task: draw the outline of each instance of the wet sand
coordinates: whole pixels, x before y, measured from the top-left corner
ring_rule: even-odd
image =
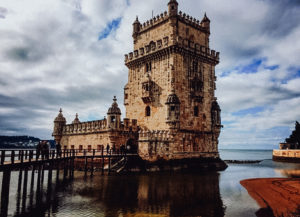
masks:
[[[242,186],[246,188],[251,197],[256,200],[259,205],[262,208],[256,212],[256,215],[260,217],[266,216],[285,217],[292,217],[300,216],[300,178],[262,178],[258,179],[251,179],[243,180],[240,182]]]

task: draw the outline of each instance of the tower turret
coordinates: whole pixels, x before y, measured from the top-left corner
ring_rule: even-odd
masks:
[[[108,109],[107,116],[107,127],[110,129],[118,129],[120,128],[121,116],[121,111],[116,101],[117,101],[116,96],[114,96],[113,102],[111,107]]]
[[[208,32],[210,32],[210,19],[207,17],[206,12],[201,22],[201,26],[207,29]]]
[[[178,2],[175,0],[170,0],[168,4],[168,10],[169,16],[176,16],[178,13]]]
[[[52,136],[54,136],[56,143],[60,143],[61,138],[63,133],[63,128],[66,124],[66,120],[63,115],[62,113],[62,109],[60,108],[58,116],[55,118],[54,123],[54,128]]]
[[[136,42],[138,35],[140,31],[140,25],[141,25],[138,19],[138,17],[136,17],[136,19],[134,23],[133,24],[133,35],[132,35],[134,40],[134,44]]]
[[[77,112],[74,120],[72,123],[72,124],[76,124],[80,123],[80,121],[78,117],[78,113]]]
[[[220,128],[222,127],[221,122],[221,115],[220,117],[221,110],[217,101],[213,101],[212,103],[211,112],[212,126],[216,128]]]

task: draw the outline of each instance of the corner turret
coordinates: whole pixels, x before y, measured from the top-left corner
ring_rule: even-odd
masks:
[[[55,118],[54,123],[54,128],[52,136],[54,136],[56,143],[60,143],[60,141],[62,137],[63,132],[63,128],[66,124],[66,120],[63,115],[62,113],[62,109],[60,108],[58,116]]]
[[[170,0],[168,4],[168,12],[170,17],[175,16],[178,14],[178,2],[175,0]]]
[[[207,30],[209,33],[210,31],[210,19],[207,17],[206,12],[201,22],[201,26]]]
[[[211,112],[212,126],[215,128],[220,128],[222,127],[221,122],[221,114],[220,116],[221,110],[217,101],[213,101],[212,103]]]
[[[141,25],[138,19],[138,17],[136,17],[136,19],[134,23],[133,24],[133,34],[132,36],[134,40],[134,44],[136,42],[138,35],[140,31],[140,27]]]
[[[116,96],[114,96],[113,102],[111,107],[108,109],[107,116],[107,127],[110,129],[118,129],[120,128],[121,120],[121,111],[119,107],[118,106]]]

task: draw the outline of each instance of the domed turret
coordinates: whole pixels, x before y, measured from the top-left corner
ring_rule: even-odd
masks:
[[[170,0],[168,4],[168,8],[169,16],[176,16],[178,13],[178,2],[175,0]]]
[[[133,35],[132,35],[134,39],[134,43],[137,39],[137,37],[140,31],[140,27],[141,25],[138,19],[138,17],[136,17],[136,19],[134,23],[133,24]]]
[[[218,128],[222,127],[221,123],[221,119],[220,115],[221,111],[220,107],[217,101],[214,101],[212,102],[211,111],[212,125],[217,127]]]
[[[77,112],[74,120],[72,123],[72,124],[76,124],[80,123],[80,121],[78,117],[78,113]]]
[[[59,113],[55,119],[54,122],[54,128],[52,136],[56,137],[55,138],[56,143],[60,143],[61,137],[62,137],[63,129],[63,128],[66,124],[66,120],[63,115],[62,113],[62,109],[60,107]]]
[[[119,107],[118,106],[117,102],[116,102],[117,100],[115,95],[113,101],[114,101],[111,106],[108,110],[107,114],[110,115],[121,115],[121,111]]]
[[[121,111],[119,107],[118,106],[116,96],[114,96],[113,102],[111,106],[108,110],[107,114],[108,124],[107,123],[108,128],[115,129],[119,129],[120,125],[120,121]]]
[[[201,22],[201,26],[207,29],[209,33],[210,29],[210,19],[207,17],[206,12]]]
[[[64,122],[65,124],[66,120],[63,115],[62,113],[62,109],[60,108],[58,116],[55,118],[54,122]]]

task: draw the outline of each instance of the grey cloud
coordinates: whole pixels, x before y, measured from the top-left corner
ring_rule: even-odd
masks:
[[[2,7],[0,7],[0,20],[1,18],[4,19],[5,18],[7,13],[7,9]]]
[[[299,12],[300,8],[300,4],[299,1],[290,0],[280,1],[269,0],[269,1],[272,5],[269,12],[266,17],[264,21],[261,22],[265,23],[262,26],[261,32],[265,33],[271,36],[272,37],[280,38],[285,36],[291,33],[294,29],[299,27],[300,14]]]

